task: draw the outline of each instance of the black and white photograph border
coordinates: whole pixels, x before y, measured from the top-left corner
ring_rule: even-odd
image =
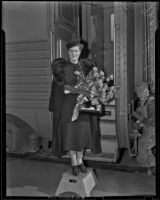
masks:
[[[85,198],[93,198],[102,197],[116,199],[159,199],[160,170],[159,117],[160,88],[159,77],[160,73],[159,66],[159,2],[154,2],[78,1],[2,1],[1,58],[1,167],[1,199],[24,199]]]

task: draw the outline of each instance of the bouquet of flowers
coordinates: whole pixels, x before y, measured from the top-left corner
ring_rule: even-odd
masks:
[[[96,66],[88,73],[89,74],[85,77],[82,71],[75,71],[75,75],[77,76],[77,83],[74,88],[82,92],[77,96],[77,102],[73,112],[72,118],[72,122],[78,118],[80,109],[81,110],[86,110],[90,111],[90,110],[94,111],[101,112],[102,106],[103,105],[107,105],[109,101],[114,99],[115,93],[115,88],[114,84],[113,75],[110,75],[106,76],[104,72],[100,70],[98,73],[98,69]],[[87,104],[89,105],[87,108]]]

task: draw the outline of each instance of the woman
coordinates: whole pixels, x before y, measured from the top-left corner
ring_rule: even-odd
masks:
[[[79,71],[83,72],[85,76],[87,75],[94,65],[90,60],[79,60],[80,55],[83,47],[79,39],[73,41],[69,41],[66,46],[67,47],[70,61],[65,63],[64,74],[64,91],[63,108],[62,108],[60,120],[58,125],[57,134],[61,135],[62,144],[61,148],[63,152],[69,152],[71,158],[71,162],[72,170],[73,175],[77,176],[79,172],[86,173],[88,169],[84,166],[83,159],[84,149],[90,149],[94,153],[101,153],[100,138],[100,130],[98,124],[97,115],[91,115],[80,113],[78,119],[74,121],[71,120],[72,118],[74,108],[76,104],[77,99],[78,91],[74,90],[70,91],[71,90],[66,89],[65,85],[75,86],[77,82],[77,78],[74,72]]]

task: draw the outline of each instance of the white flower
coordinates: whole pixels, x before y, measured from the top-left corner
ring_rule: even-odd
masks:
[[[108,90],[108,86],[109,85],[105,84],[104,89],[107,90]]]
[[[110,79],[113,80],[113,75],[110,75]]]
[[[80,75],[80,72],[79,71],[75,71],[74,74],[76,75]]]
[[[106,80],[108,83],[110,81],[110,77],[107,77]]]
[[[100,71],[100,75],[103,76],[104,76],[104,72],[102,71]]]
[[[114,95],[111,90],[108,95],[110,99],[112,99]]]
[[[103,87],[103,82],[100,78],[98,81],[98,82],[101,88]]]
[[[98,71],[97,67],[93,67],[93,71],[96,72]]]
[[[110,91],[114,91],[115,87],[113,86],[111,86],[110,89]]]
[[[98,103],[99,103],[97,98],[93,98],[91,101],[91,105],[98,105]]]
[[[95,78],[99,78],[99,76],[100,76],[98,72],[94,72],[93,77]]]

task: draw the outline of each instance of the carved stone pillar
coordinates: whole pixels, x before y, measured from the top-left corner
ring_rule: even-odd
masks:
[[[114,5],[115,11],[114,9],[115,17],[115,71],[117,92],[116,97],[116,125],[118,141],[118,146],[121,147],[128,147],[128,131],[127,110],[127,11],[127,4],[123,2],[115,2]]]

